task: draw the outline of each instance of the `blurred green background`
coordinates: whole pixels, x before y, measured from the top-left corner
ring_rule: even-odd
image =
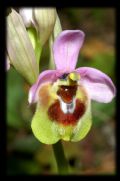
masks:
[[[43,144],[37,141],[37,140],[33,135],[31,131],[31,121],[35,108],[28,105],[28,94],[29,86],[19,74],[12,68],[7,72],[7,175],[13,175],[24,174],[26,175],[57,174],[56,163],[53,153],[52,146]],[[81,50],[78,62],[77,67],[84,66],[94,67],[102,71],[111,77],[116,85],[115,68],[115,10],[110,8],[65,8],[57,10],[60,18],[63,30],[68,29],[80,29],[84,31],[86,35],[84,44]],[[91,130],[87,136],[81,141],[76,143],[68,142],[63,142],[66,157],[70,165],[72,175],[73,174],[89,175],[104,174],[115,174],[116,170],[115,155],[115,111],[115,98],[111,103],[107,104],[92,102],[93,125]],[[49,54],[48,50],[48,46],[46,43],[42,56],[40,68],[42,70],[48,69],[48,62],[47,62]]]

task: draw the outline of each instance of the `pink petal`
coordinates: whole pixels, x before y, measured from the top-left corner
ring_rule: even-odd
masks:
[[[91,99],[92,99],[99,102],[107,103],[111,101],[115,95],[116,94],[116,90],[114,85],[111,79],[105,74],[98,70],[93,68],[83,67],[81,68],[76,69],[76,73],[77,71],[80,75],[81,77],[80,81],[81,79],[81,84],[85,86],[84,87],[87,89],[89,96],[90,94]]]
[[[48,82],[53,82],[57,80],[57,78],[61,76],[63,74],[61,73],[56,70],[47,70],[45,71],[44,71],[40,74],[36,83],[30,88],[29,93],[28,101],[30,104],[33,103],[37,102],[38,98],[37,94],[40,87],[43,83]]]
[[[70,72],[74,70],[77,62],[77,60],[79,53],[80,49],[82,46],[84,39],[84,32],[83,32],[79,30],[66,30],[62,32],[61,32],[59,36],[56,39],[53,46],[53,51],[55,63],[58,70],[62,70],[64,72]]]

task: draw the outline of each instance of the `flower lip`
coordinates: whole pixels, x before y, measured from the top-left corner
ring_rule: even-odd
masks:
[[[69,113],[65,114],[64,111],[63,113],[60,107],[60,103],[57,99],[56,102],[52,104],[48,110],[48,115],[50,119],[51,120],[56,122],[65,126],[72,125],[73,127],[76,123],[77,125],[77,123],[80,118],[81,117],[82,117],[86,110],[85,104],[80,101],[81,100],[76,100],[76,104],[75,109],[73,113]]]

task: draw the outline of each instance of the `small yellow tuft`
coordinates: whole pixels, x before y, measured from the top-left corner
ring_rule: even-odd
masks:
[[[73,72],[69,74],[69,78],[73,81],[77,81],[80,80],[80,75],[74,72]]]

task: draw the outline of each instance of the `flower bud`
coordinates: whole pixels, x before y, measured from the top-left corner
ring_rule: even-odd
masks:
[[[33,10],[33,18],[35,22],[35,27],[36,25],[39,34],[40,40],[41,45],[44,45],[50,36],[54,28],[55,23],[56,19],[56,14],[57,16],[55,8],[36,8],[34,9]]]
[[[10,62],[20,74],[22,74],[27,81],[32,84],[33,83],[35,82],[39,73],[39,67],[36,61],[35,54],[31,43],[21,17],[16,11],[12,9],[12,12],[8,15],[7,20],[7,50],[10,61]]]
[[[34,23],[32,15],[32,8],[20,8],[19,13],[21,16],[26,27],[29,27],[33,25]]]

